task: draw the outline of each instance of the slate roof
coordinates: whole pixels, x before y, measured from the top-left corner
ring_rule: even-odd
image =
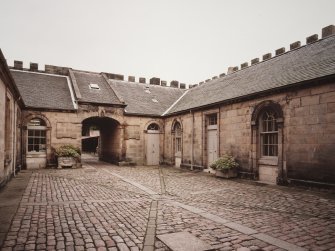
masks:
[[[105,104],[112,104],[121,105],[121,102],[110,87],[108,83],[100,73],[86,72],[73,70],[74,75],[76,79],[78,87],[80,91],[82,98],[80,101],[85,102]],[[100,88],[100,90],[94,90],[89,88],[89,84],[97,84]]]
[[[125,81],[109,80],[111,86],[115,91],[119,97],[123,99],[127,105],[125,109],[125,114],[130,114],[151,115],[160,116],[186,91],[181,89],[168,87],[164,87],[156,85],[152,85],[139,83],[129,82]],[[158,102],[154,102],[155,98]],[[146,92],[148,89],[150,93]]]
[[[171,114],[199,107],[243,97],[269,90],[289,86],[296,83],[335,74],[335,36],[332,36],[288,52],[244,69],[215,80],[211,81],[192,89],[179,100],[167,114]]]
[[[66,77],[62,76],[22,71],[10,70],[10,71],[17,86],[21,95],[25,105],[30,108],[58,109],[65,110],[75,110],[74,105],[71,98],[70,90],[68,84],[68,80]]]

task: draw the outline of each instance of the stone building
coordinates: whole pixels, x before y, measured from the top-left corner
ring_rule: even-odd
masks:
[[[16,168],[21,166],[22,163],[21,158],[21,135],[20,131],[21,121],[21,110],[23,106],[22,100],[18,90],[11,75],[4,57],[0,49],[0,164],[0,188],[5,185],[8,180],[15,174]]]
[[[333,164],[335,159],[335,97],[335,25],[323,28],[321,40],[315,35],[306,38],[306,45],[302,46],[299,41],[291,44],[289,51],[285,52],[285,48],[276,49],[274,57],[271,53],[265,54],[262,59],[256,58],[238,67],[229,67],[228,72],[187,89],[184,84],[172,80],[168,88],[167,83],[157,78],[151,78],[148,84],[143,77],[137,83],[134,76],[129,76],[126,81],[121,74],[87,72],[64,67],[46,65],[44,70],[39,70],[37,64],[31,63],[29,69],[23,69],[22,62],[16,61],[10,71],[24,102],[21,117],[22,153],[22,161],[26,168],[42,168],[55,165],[54,148],[64,144],[73,144],[85,150],[94,151],[97,147],[100,159],[118,164],[158,165],[167,164],[209,171],[208,165],[221,155],[228,153],[236,158],[240,166],[239,173],[243,176],[271,183],[282,183],[296,181],[327,183],[335,184],[335,170]],[[99,129],[99,140],[95,140],[91,133],[95,129]]]

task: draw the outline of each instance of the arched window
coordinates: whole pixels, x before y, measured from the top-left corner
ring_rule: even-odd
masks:
[[[29,121],[27,126],[28,132],[27,151],[30,153],[35,153],[46,152],[46,123],[42,119],[36,118],[34,118]]]
[[[259,130],[260,134],[261,152],[261,156],[278,156],[278,132],[277,117],[276,113],[272,110],[271,109],[267,109],[261,114],[259,123],[260,127]]]
[[[153,130],[158,131],[159,129],[159,125],[155,123],[152,123],[148,126],[147,130]]]
[[[178,122],[177,121],[174,125],[173,129],[174,133],[174,139],[175,153],[180,153],[182,150],[182,137],[181,124]]]

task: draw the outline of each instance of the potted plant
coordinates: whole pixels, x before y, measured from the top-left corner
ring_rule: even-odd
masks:
[[[81,157],[81,152],[79,148],[69,144],[67,145],[63,145],[55,149],[55,154],[57,158],[58,162],[58,168],[66,167],[70,167],[74,168],[79,167],[81,166],[80,155]]]
[[[210,166],[212,169],[216,170],[216,174],[214,174],[218,177],[229,178],[237,177],[237,169],[239,165],[231,155],[224,155],[213,162]]]

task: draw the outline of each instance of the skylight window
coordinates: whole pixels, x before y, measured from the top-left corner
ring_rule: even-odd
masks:
[[[145,92],[150,94],[152,92],[149,90],[149,86],[145,86]]]
[[[98,84],[90,83],[89,86],[90,89],[95,90],[100,90],[100,88]]]

